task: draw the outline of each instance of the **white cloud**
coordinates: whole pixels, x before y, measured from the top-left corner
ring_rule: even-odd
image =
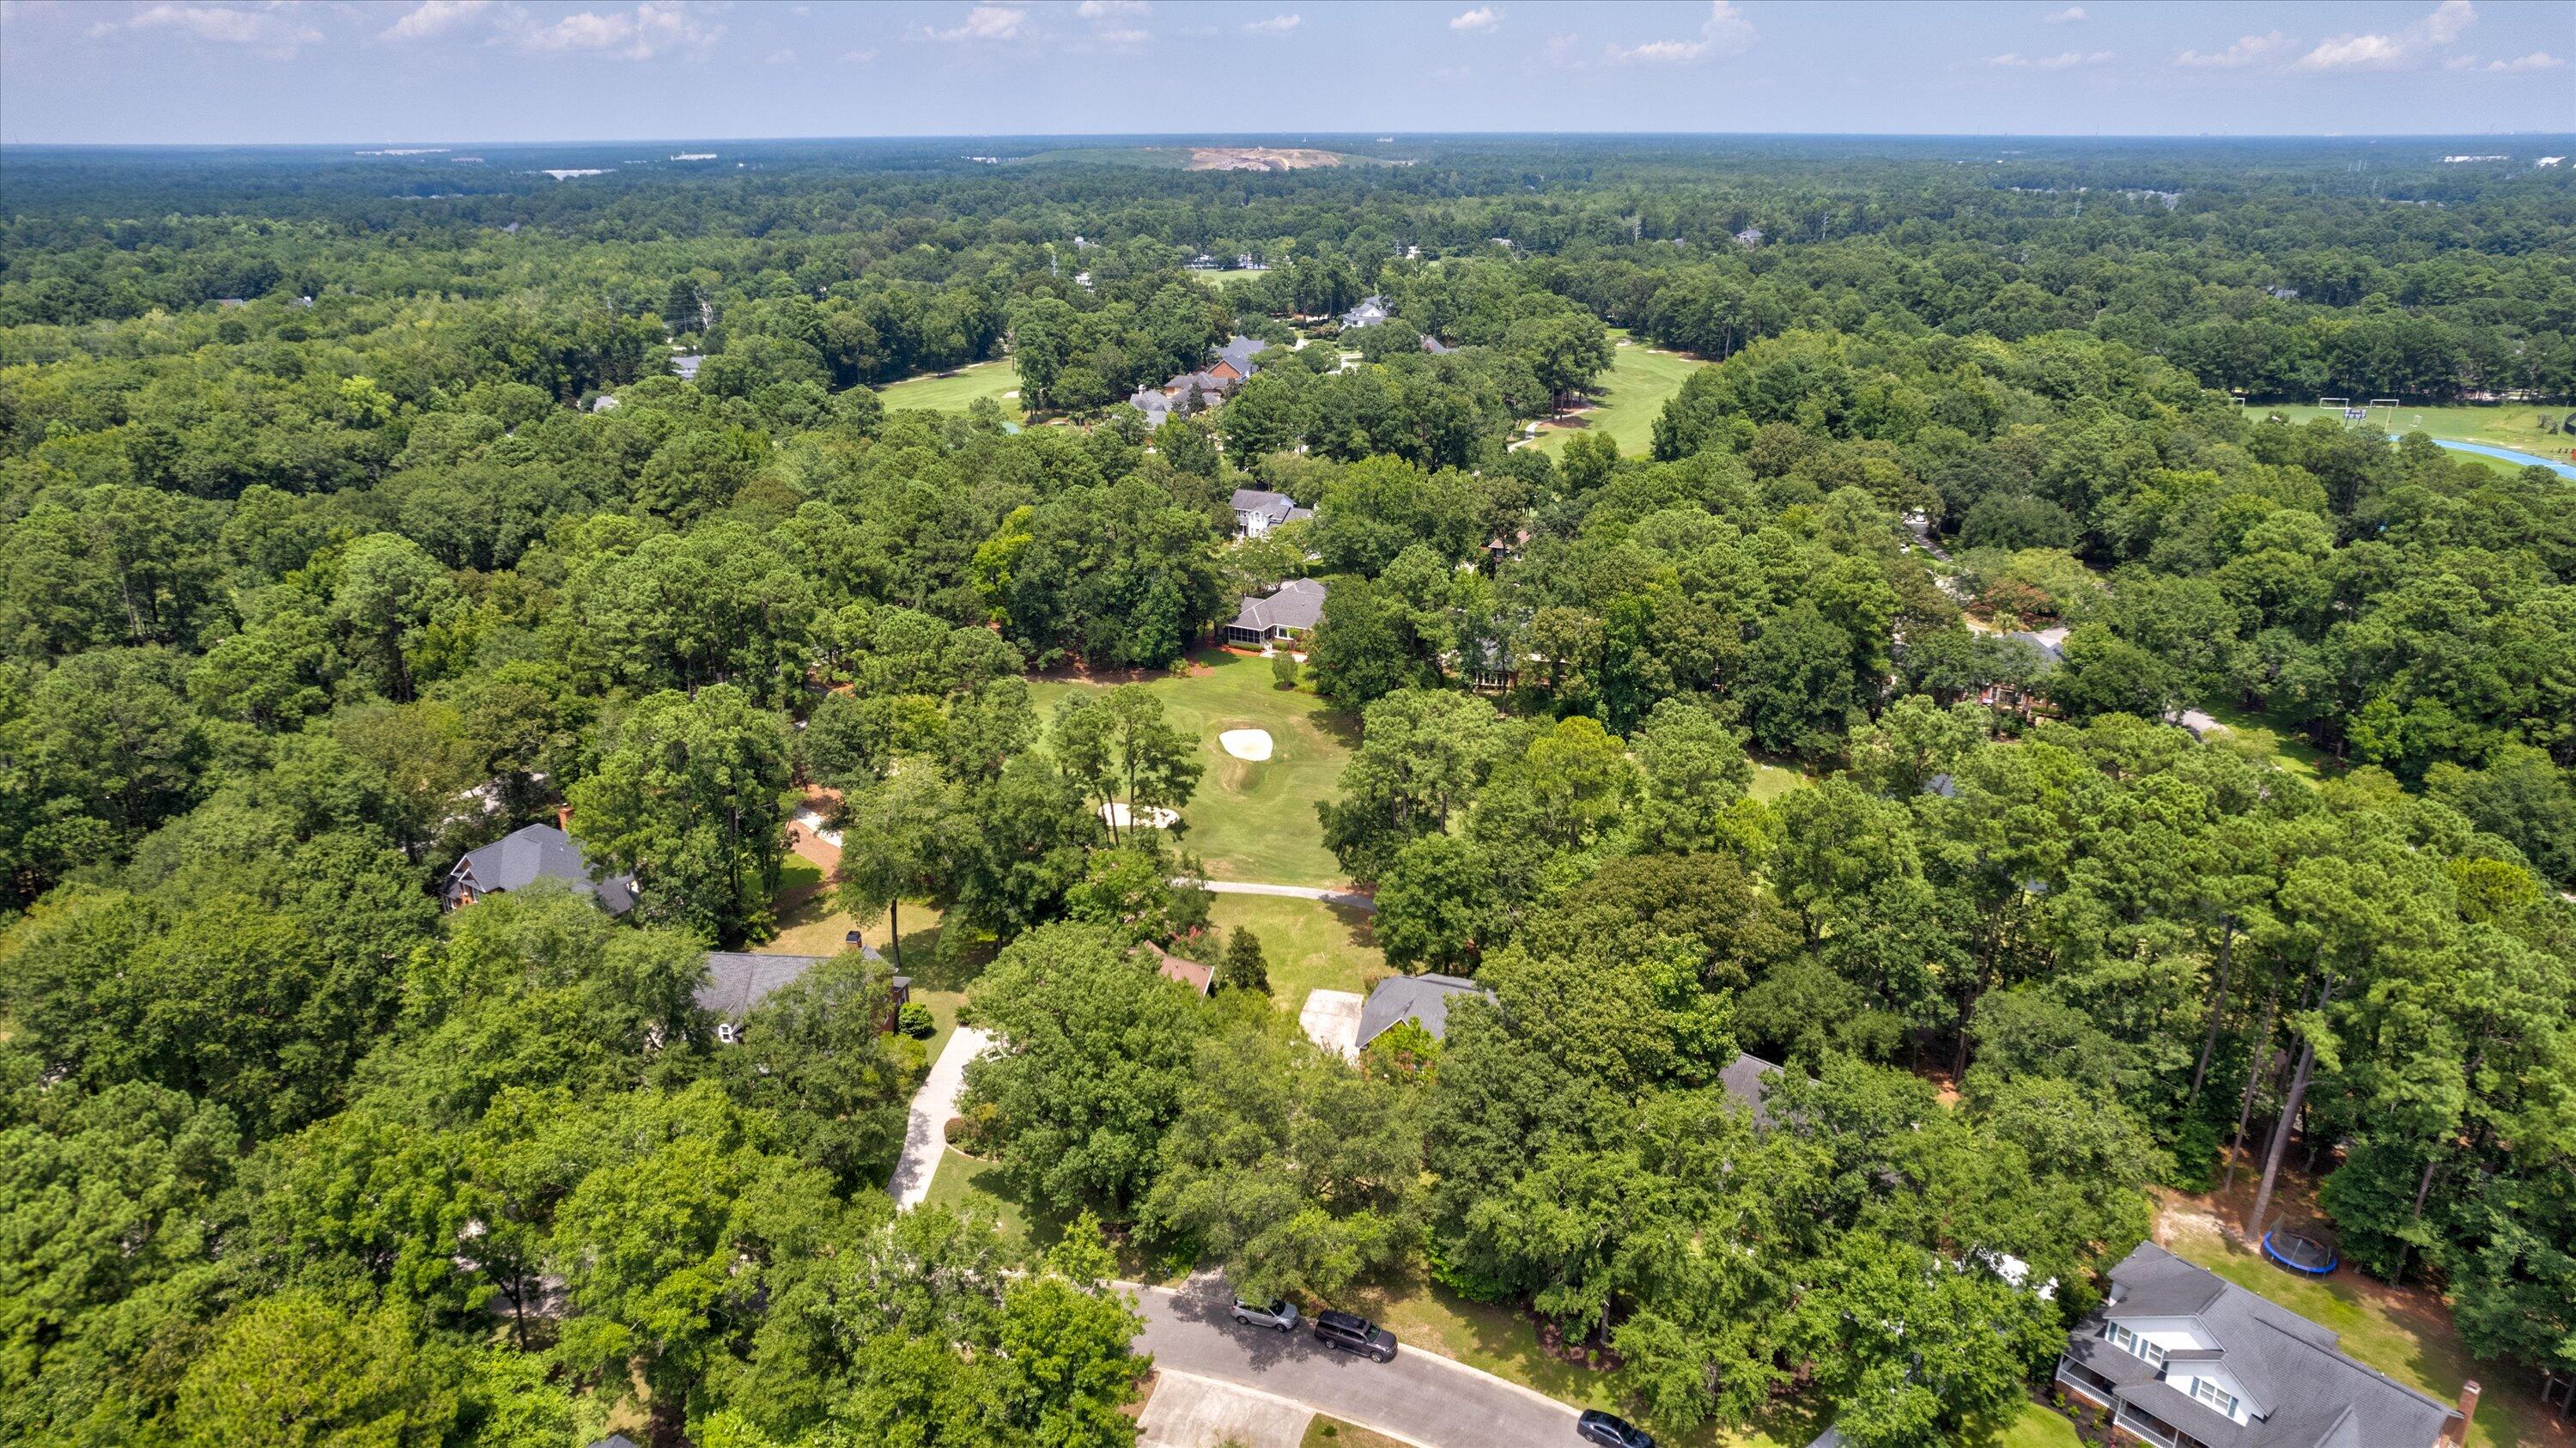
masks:
[[[1709,17],[1703,22],[1698,39],[1657,41],[1631,47],[1609,46],[1607,53],[1613,63],[1675,64],[1692,62],[1712,53],[1729,53],[1745,49],[1754,37],[1754,27],[1739,7],[1728,0],[1712,0]]]
[[[380,34],[386,40],[414,40],[431,38],[468,24],[491,8],[492,0],[425,0],[406,14]]]
[[[838,58],[843,64],[864,64],[874,60],[878,53],[875,49],[853,49],[842,53]]]
[[[676,0],[644,0],[630,10],[604,13],[584,11],[562,17],[551,24],[520,30],[514,39],[523,50],[554,53],[585,52],[608,54],[641,61],[678,49],[699,49],[723,34],[723,26],[702,24],[697,14]]]
[[[1292,13],[1272,16],[1262,20],[1245,23],[1242,28],[1247,32],[1258,34],[1285,35],[1302,25],[1302,15]]]
[[[963,25],[947,30],[928,29],[923,33],[930,39],[964,42],[1017,40],[1023,36],[1028,13],[1025,9],[1007,6],[975,5],[968,12]]]
[[[2514,59],[2492,61],[2486,67],[2487,71],[2512,73],[2540,71],[2559,68],[2566,64],[2563,60],[2546,52],[2536,51]]]
[[[2446,45],[2456,40],[2477,18],[2472,0],[2445,0],[2423,22],[2424,31],[2434,43]]]
[[[121,22],[105,22],[92,26],[86,33],[93,38],[124,30],[174,30],[203,41],[256,47],[287,55],[301,46],[321,43],[323,34],[277,10],[251,11],[226,6],[160,3],[136,12]]]
[[[2056,24],[2080,22],[2088,18],[2087,12],[2081,5],[2068,7],[2051,13],[2044,17],[2045,23]]]
[[[1998,67],[2055,70],[2107,63],[2114,58],[2115,52],[2105,50],[2092,52],[2067,52],[2050,56],[2026,57],[2014,52],[2007,52],[1990,58],[1987,64]]]
[[[782,47],[772,51],[764,57],[764,63],[772,65],[783,65],[792,63],[796,58],[796,51],[789,47]]]
[[[2462,71],[2476,69],[2479,60],[2473,55],[2454,55],[2443,60],[2443,69],[2447,71]]]
[[[1449,26],[1453,31],[1470,32],[1491,31],[1499,25],[1500,15],[1491,5],[1481,5],[1461,13],[1449,21]]]
[[[2221,51],[2209,52],[2187,49],[2178,54],[2174,64],[2196,68],[2236,68],[2250,65],[2280,51],[2290,44],[2290,37],[2276,30],[2263,35],[2246,35]]]
[[[2394,66],[2405,57],[2405,42],[2385,35],[2364,34],[2340,36],[2323,42],[2295,63],[2294,69],[2309,71],[2384,69]]]
[[[1116,17],[1144,15],[1151,8],[1147,0],[1082,0],[1076,12],[1082,19],[1097,20]]]

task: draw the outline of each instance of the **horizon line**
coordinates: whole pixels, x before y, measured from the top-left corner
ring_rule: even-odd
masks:
[[[1067,142],[1188,141],[1259,141],[1275,143],[1366,138],[1365,144],[1399,144],[1405,141],[1572,139],[2023,141],[2357,141],[2361,142],[2493,139],[2576,139],[2576,130],[2430,131],[2353,132],[2343,131],[2206,131],[2193,133],[2100,130],[2083,132],[1638,130],[1453,131],[1386,129],[1397,140],[1385,140],[1378,129],[1222,132],[1211,131],[928,133],[742,136],[686,135],[589,137],[489,138],[368,137],[302,141],[0,141],[0,150],[306,150],[358,146],[514,147],[703,144],[753,145],[1031,141]]]

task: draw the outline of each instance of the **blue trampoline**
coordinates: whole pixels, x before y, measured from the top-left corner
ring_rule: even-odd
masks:
[[[2261,1243],[2263,1254],[2281,1266],[2306,1275],[2324,1276],[2334,1271],[2339,1263],[2339,1253],[2331,1240],[2309,1232],[2277,1229],[2264,1233]]]

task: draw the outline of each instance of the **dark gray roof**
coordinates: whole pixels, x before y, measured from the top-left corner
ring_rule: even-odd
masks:
[[[1263,598],[1246,597],[1231,627],[1262,631],[1283,627],[1308,631],[1317,625],[1326,595],[1326,585],[1318,579],[1290,580],[1272,594]]]
[[[1267,349],[1271,345],[1264,340],[1237,335],[1215,350],[1217,357],[1233,365],[1237,371],[1248,377],[1257,372],[1257,364],[1253,360],[1254,355]]]
[[[446,892],[451,901],[469,887],[476,895],[522,889],[540,879],[560,879],[591,892],[603,908],[613,915],[626,913],[634,904],[632,877],[610,876],[590,865],[577,842],[555,826],[534,823],[465,855],[451,871]]]
[[[1399,1022],[1410,1018],[1436,1039],[1443,1038],[1449,1002],[1456,996],[1481,993],[1488,1000],[1495,999],[1492,992],[1467,979],[1435,973],[1418,976],[1396,976],[1381,982],[1370,994],[1363,1005],[1357,1044],[1363,1047]]]
[[[1781,1069],[1778,1065],[1740,1052],[1735,1059],[1719,1073],[1720,1084],[1729,1097],[1747,1107],[1757,1125],[1768,1124],[1771,1118],[1765,1103],[1770,1087],[1767,1077]]]
[[[1167,419],[1172,407],[1172,401],[1163,391],[1149,387],[1140,387],[1127,401],[1144,415],[1149,428],[1158,427]]]
[[[709,1012],[739,1022],[765,998],[801,978],[803,974],[832,957],[823,956],[710,951],[706,957],[706,979],[693,994],[697,1004]],[[882,959],[874,946],[862,946],[863,955],[870,960]]]
[[[1232,510],[1239,515],[1261,515],[1273,525],[1295,518],[1312,516],[1311,511],[1298,507],[1288,495],[1259,489],[1237,488],[1229,499]]]
[[[2119,1396],[2217,1448],[2431,1448],[2454,1413],[2450,1405],[2406,1386],[2340,1352],[2336,1333],[2146,1242],[2111,1270],[2114,1297],[2078,1324],[2067,1354],[2120,1383]],[[2151,1370],[2140,1380],[2118,1361],[2125,1353],[2084,1348],[2103,1321],[2190,1317],[2220,1345],[2219,1363],[2268,1415],[2241,1427],[2191,1400]]]
[[[2006,637],[2024,643],[2040,653],[2045,663],[2051,665],[2064,664],[2065,657],[2062,645],[2067,631],[2061,628],[2039,632],[2026,631],[2009,633]]]

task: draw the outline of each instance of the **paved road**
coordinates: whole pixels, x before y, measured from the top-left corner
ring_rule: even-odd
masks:
[[[1176,887],[1195,887],[1211,893],[1269,896],[1318,900],[1335,905],[1373,913],[1375,909],[1373,897],[1349,890],[1251,882],[1197,880],[1181,877],[1170,881]]]
[[[966,1065],[992,1043],[987,1033],[961,1025],[952,1034],[911,1103],[905,1143],[888,1186],[899,1210],[908,1210],[924,1201],[946,1148],[945,1124],[956,1112]]]
[[[1146,1326],[1137,1345],[1154,1356],[1158,1367],[1255,1388],[1422,1448],[1573,1448],[1576,1409],[1451,1360],[1404,1345],[1392,1362],[1380,1364],[1323,1348],[1304,1329],[1288,1334],[1236,1325],[1226,1314],[1227,1295],[1213,1277],[1194,1280],[1181,1290],[1146,1287],[1135,1291]]]

